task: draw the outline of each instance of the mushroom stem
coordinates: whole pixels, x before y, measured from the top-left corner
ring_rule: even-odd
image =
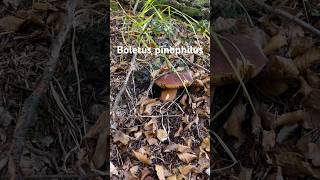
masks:
[[[161,93],[161,95],[160,99],[164,101],[171,101],[175,99],[176,98],[177,90],[176,88],[166,88],[168,89],[164,89]]]

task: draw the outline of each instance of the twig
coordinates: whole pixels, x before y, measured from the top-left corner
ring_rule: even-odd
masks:
[[[209,70],[204,67],[203,67],[200,65],[192,62],[187,58],[183,55],[184,59],[183,59],[179,57],[180,59],[185,60],[186,60],[188,64],[199,68],[203,70],[207,73],[210,73],[210,70]]]
[[[11,147],[9,165],[9,174],[11,179],[18,179],[17,174],[21,175],[18,171],[19,164],[24,146],[26,133],[29,129],[36,121],[37,113],[37,109],[39,105],[41,97],[46,93],[50,82],[56,69],[57,63],[59,59],[60,51],[70,29],[73,21],[75,8],[77,4],[77,0],[69,0],[67,4],[68,14],[65,18],[64,27],[59,33],[53,43],[51,49],[51,53],[44,72],[40,81],[37,85],[32,93],[24,102],[22,110],[18,119],[14,133],[13,141]]]
[[[122,97],[122,95],[124,92],[126,88],[131,75],[131,74],[135,68],[135,64],[137,55],[138,54],[134,53],[131,59],[130,68],[125,80],[124,84],[123,84],[121,89],[117,95],[114,102],[112,110],[112,112],[116,112],[115,111]]]
[[[289,20],[293,21],[307,30],[311,32],[320,37],[320,31],[311,25],[290,14],[286,12],[279,9],[276,9],[258,0],[254,0],[254,2],[262,8],[267,10],[271,12],[272,13],[276,14],[285,18]]]

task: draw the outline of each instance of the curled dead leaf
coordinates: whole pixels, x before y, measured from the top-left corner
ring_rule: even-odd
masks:
[[[297,57],[293,60],[295,64],[300,71],[301,73],[306,72],[307,69],[313,64],[320,61],[320,48],[318,47],[312,47],[302,55]]]
[[[162,129],[158,129],[157,132],[157,138],[162,142],[166,141],[168,138],[168,134],[166,130]]]
[[[243,121],[244,121],[246,109],[245,105],[241,103],[238,103],[233,109],[228,119],[224,125],[224,128],[229,136],[233,136],[237,138],[238,140],[242,140],[244,138],[244,134],[242,133],[241,126]]]
[[[263,49],[263,52],[266,54],[270,54],[274,51],[279,49],[286,45],[287,45],[287,38],[284,34],[280,33],[272,37]]]
[[[204,139],[201,144],[201,148],[208,152],[210,152],[210,139],[211,138],[208,137],[204,138]]]
[[[25,21],[24,19],[18,18],[14,16],[7,16],[0,19],[0,32],[14,32],[18,31],[21,26]]]
[[[197,156],[193,154],[189,153],[179,153],[177,154],[180,160],[186,163],[188,163],[192,161],[197,158]]]
[[[178,167],[179,170],[182,175],[186,175],[190,173],[195,171],[196,169],[196,167],[192,165],[185,165],[187,166],[182,166]]]
[[[113,137],[113,141],[116,142],[120,142],[125,145],[129,145],[128,144],[130,140],[130,137],[122,132],[120,131],[116,131],[116,132]]]
[[[147,157],[147,155],[140,153],[142,152],[136,151],[133,150],[133,153],[136,158],[141,162],[144,164],[150,165],[151,164],[151,160]]]
[[[157,175],[159,179],[160,180],[165,180],[165,174],[163,166],[159,165],[156,165],[155,168]]]

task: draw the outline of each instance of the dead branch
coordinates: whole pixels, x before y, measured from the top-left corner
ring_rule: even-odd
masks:
[[[127,87],[127,85],[133,70],[135,69],[135,64],[137,55],[138,54],[134,53],[131,59],[130,68],[125,80],[124,84],[123,84],[121,89],[117,95],[114,102],[112,110],[113,114],[114,113],[118,105],[120,100],[121,100],[123,92],[124,92]]]
[[[11,147],[9,165],[9,171],[10,179],[19,179],[16,174],[20,175],[19,170],[19,164],[22,154],[25,142],[25,137],[27,132],[33,125],[36,121],[37,115],[37,111],[41,98],[47,91],[50,82],[52,78],[56,68],[62,46],[72,25],[74,16],[75,8],[77,4],[77,0],[69,0],[67,4],[68,15],[65,18],[64,22],[64,26],[59,33],[53,42],[51,49],[51,53],[48,61],[46,65],[45,70],[40,81],[36,86],[32,93],[24,102],[22,110],[18,119],[14,133],[13,141]]]
[[[283,17],[287,19],[296,23],[312,33],[320,37],[320,31],[311,25],[290,14],[286,12],[279,9],[276,9],[266,4],[261,1],[257,0],[254,0],[254,2],[262,8],[267,10],[270,11],[270,12]]]

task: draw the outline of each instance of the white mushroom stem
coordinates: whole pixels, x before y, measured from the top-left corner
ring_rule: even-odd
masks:
[[[176,98],[177,90],[176,88],[169,88],[162,90],[160,99],[164,101],[172,101]]]

